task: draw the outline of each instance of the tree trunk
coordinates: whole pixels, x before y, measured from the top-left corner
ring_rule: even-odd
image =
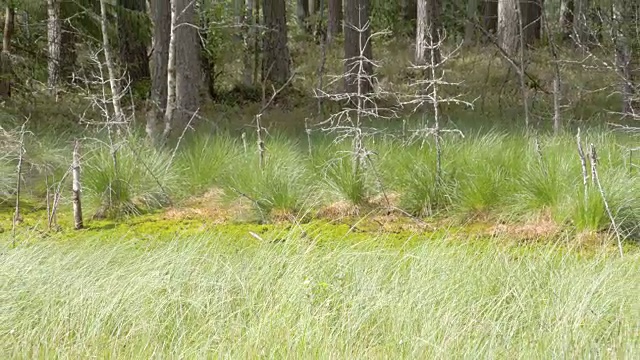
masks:
[[[127,72],[133,84],[137,84],[141,81],[149,79],[150,75],[147,54],[147,44],[145,39],[138,35],[138,31],[134,22],[129,19],[121,18],[118,24],[120,62],[126,66]],[[125,9],[135,13],[146,14],[146,4],[145,0],[118,0],[118,5]]]
[[[327,35],[327,43],[331,43],[334,38],[342,31],[343,7],[342,0],[328,0],[328,12]]]
[[[427,63],[433,63],[438,64],[440,61],[440,49],[438,45],[442,31],[440,20],[440,12],[441,7],[440,0],[418,0],[417,7],[418,19],[417,17],[415,60],[416,65],[423,65]],[[436,46],[433,50],[434,60],[430,58],[432,52],[430,48]]]
[[[176,81],[176,115],[173,121],[173,127],[178,133],[182,132],[184,128],[199,109],[200,105],[200,98],[203,82],[203,75],[201,59],[200,55],[202,50],[200,45],[195,7],[193,0],[178,0],[178,17],[176,21],[175,37],[176,37],[175,49]]]
[[[373,75],[373,66],[367,61],[362,61],[358,59],[363,57],[369,60],[373,60],[372,49],[372,45],[370,40],[371,30],[368,24],[370,7],[369,0],[347,0],[345,11],[345,21],[344,28],[345,36],[344,51],[346,60],[345,65],[347,76],[345,80],[345,90],[349,93],[357,93],[364,94],[368,93],[372,90],[370,82],[366,81],[362,81],[358,82],[357,77],[360,72],[369,75]],[[360,69],[359,63],[362,63],[362,69]]]
[[[147,117],[146,131],[150,139],[157,144],[160,140],[159,127],[162,122],[167,103],[167,74],[169,51],[169,40],[171,29],[171,22],[170,0],[154,0],[151,4],[150,10],[152,14],[153,26],[153,48],[151,56],[151,89]]]
[[[47,0],[48,20],[47,24],[48,46],[48,88],[55,94],[60,80],[61,48],[61,36],[60,5],[59,0]]]
[[[476,41],[476,36],[475,24],[478,19],[478,0],[467,0],[467,13],[466,15],[468,20],[465,24],[464,33],[464,43],[467,47],[471,45]]]
[[[309,18],[309,4],[308,0],[297,0],[296,7],[296,15],[298,23],[300,29],[306,32],[310,32],[309,22],[308,24]]]
[[[0,98],[9,98],[11,94],[12,67],[11,54],[11,44],[14,28],[14,23],[15,13],[14,8],[10,5],[6,7],[3,40],[3,46],[0,61]]]
[[[517,8],[516,0],[499,0],[498,5],[498,41],[500,46],[509,56],[513,58],[518,54],[519,38],[519,32],[518,28],[519,20],[519,16]]]
[[[257,52],[257,49],[254,49],[256,29],[255,30],[257,16],[255,13],[255,4],[257,0],[247,0],[247,13],[246,11],[245,21],[248,27],[245,36],[245,48],[246,50],[243,56],[244,71],[243,74],[243,82],[245,86],[249,86],[253,85],[256,79],[253,78],[254,71],[251,60],[252,60],[251,52]]]
[[[109,78],[109,82],[111,90],[111,100],[114,110],[114,118],[108,120],[118,123],[124,121],[124,116],[120,101],[120,87],[115,68],[112,55],[112,51],[109,39],[107,25],[108,21],[105,0],[100,0],[101,22],[101,28],[103,44],[103,49]]]
[[[170,25],[168,51],[168,57],[166,77],[167,91],[166,109],[164,115],[164,128],[162,137],[165,141],[172,131],[172,127],[176,106],[176,29],[178,14],[177,12],[178,6],[177,2],[182,0],[170,0]]]
[[[530,46],[541,40],[542,26],[542,18],[543,0],[520,0],[519,4],[522,14],[523,28],[524,44]]]
[[[482,3],[482,16],[483,20],[482,23],[484,28],[488,33],[496,35],[498,31],[498,7],[499,3],[498,0],[484,0]]]
[[[263,7],[264,25],[267,30],[264,36],[263,48],[264,56],[262,71],[263,80],[282,85],[288,81],[290,76],[290,56],[287,41],[286,4],[285,0],[264,0]]]

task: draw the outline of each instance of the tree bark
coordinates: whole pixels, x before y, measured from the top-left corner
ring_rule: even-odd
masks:
[[[160,139],[159,128],[164,116],[167,103],[167,78],[169,50],[169,40],[171,29],[171,21],[170,0],[156,0],[151,2],[150,10],[152,14],[153,26],[153,48],[151,56],[151,90],[147,116],[146,131],[149,138],[157,144]]]
[[[342,31],[343,7],[342,0],[328,0],[328,12],[327,35],[327,43],[331,43],[334,38]]]
[[[0,57],[0,98],[9,98],[11,94],[12,67],[11,54],[11,43],[13,35],[15,12],[10,3],[6,8],[5,13],[5,17],[2,52]]]
[[[120,61],[126,66],[128,75],[134,85],[142,81],[150,78],[149,63],[147,56],[147,46],[146,39],[138,35],[139,33],[134,22],[129,19],[121,18],[118,24]],[[127,10],[141,14],[146,14],[146,4],[145,0],[118,0],[118,5]]]
[[[267,30],[264,36],[263,44],[264,57],[262,69],[262,74],[263,80],[282,85],[288,81],[290,76],[290,56],[287,41],[286,4],[285,0],[264,0],[263,7],[264,26]]]
[[[441,0],[418,0],[417,7],[417,15],[418,13],[416,32],[416,38],[415,61],[416,65],[423,65],[427,63],[433,63],[438,64],[440,61],[440,48],[435,48],[431,51],[430,46],[436,46],[440,42],[442,31],[440,20]],[[433,52],[435,59],[432,60],[430,57]]]
[[[345,19],[344,30],[345,36],[344,51],[346,60],[345,65],[346,70],[345,73],[349,74],[345,79],[345,90],[349,93],[357,93],[364,94],[368,93],[372,90],[370,82],[357,80],[358,73],[362,73],[369,75],[373,75],[373,66],[367,61],[358,60],[361,58],[372,60],[372,44],[370,40],[371,30],[368,26],[365,28],[369,21],[369,13],[370,9],[369,0],[347,0],[345,11]],[[360,62],[363,66],[360,70]]]
[[[517,8],[516,0],[499,0],[498,5],[498,42],[501,48],[512,58],[518,54],[519,38],[519,32],[518,28],[519,20],[519,16]]]
[[[178,0],[178,17],[176,21],[175,37],[176,37],[175,49],[176,69],[176,115],[173,121],[173,126],[177,133],[181,133],[190,120],[198,110],[200,105],[200,96],[203,85],[203,75],[201,59],[201,50],[197,25],[197,21],[194,0]]]
[[[61,35],[62,33],[60,17],[60,2],[57,0],[47,0],[48,20],[47,24],[48,46],[48,87],[55,95],[56,89],[60,81],[61,49]]]
[[[101,22],[101,28],[104,54],[109,78],[109,82],[111,90],[111,99],[114,110],[114,118],[108,120],[118,123],[124,121],[124,115],[120,101],[120,87],[118,79],[116,76],[115,66],[112,55],[112,51],[108,34],[107,24],[108,20],[107,15],[105,0],[100,0]]]

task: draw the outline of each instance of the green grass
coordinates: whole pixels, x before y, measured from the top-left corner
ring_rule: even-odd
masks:
[[[191,197],[197,197],[213,188],[222,189],[228,204],[219,204],[222,211],[240,200],[257,213],[242,218],[268,221],[272,218],[300,218],[315,214],[327,214],[322,210],[344,203],[354,206],[380,206],[382,194],[391,195],[392,205],[407,213],[426,218],[437,216],[464,219],[482,219],[520,222],[550,216],[561,228],[576,232],[601,232],[610,230],[611,224],[598,189],[589,182],[588,198],[584,200],[581,168],[574,137],[568,134],[559,136],[511,134],[497,131],[467,131],[465,138],[447,133],[443,138],[442,177],[436,181],[435,166],[436,152],[432,138],[406,143],[391,127],[384,135],[366,139],[365,146],[373,153],[355,173],[349,142],[335,143],[333,137],[313,134],[310,151],[303,133],[298,137],[273,132],[265,137],[266,151],[262,169],[253,136],[246,137],[246,151],[240,138],[230,133],[199,134],[186,138],[174,154],[172,149],[157,150],[141,137],[133,134],[117,149],[117,171],[109,147],[99,141],[83,146],[82,171],[83,190],[88,212],[114,217],[141,213],[175,204]],[[635,138],[594,129],[583,134],[586,143],[593,143],[598,151],[598,171],[609,205],[625,236],[638,239],[640,218],[640,181],[629,165],[627,149],[636,145]],[[69,149],[59,142],[28,144],[27,153],[40,159],[38,165],[27,166],[25,192],[44,188],[42,174],[56,173],[58,180],[66,169]],[[0,186],[10,190],[15,182],[15,159],[0,160],[0,169],[5,175]],[[69,203],[68,184],[64,185],[63,204]],[[41,149],[52,147],[50,155]]]
[[[561,245],[511,246],[481,239],[452,241],[447,234],[407,245],[391,245],[382,237],[356,242],[341,239],[301,238],[298,232],[262,235],[265,242],[257,241],[240,228],[234,237],[211,231],[180,237],[111,236],[87,231],[76,240],[60,241],[44,239],[24,242],[12,249],[7,236],[0,235],[0,358],[142,358],[165,357],[190,358],[309,358],[536,358],[557,357],[638,358],[640,350],[640,307],[636,304],[640,293],[640,253],[632,248],[622,260],[610,248],[583,253]],[[277,237],[287,241],[270,242]]]

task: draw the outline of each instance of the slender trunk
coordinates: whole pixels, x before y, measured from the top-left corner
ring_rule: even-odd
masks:
[[[9,98],[11,94],[12,67],[11,52],[11,43],[13,35],[15,12],[13,7],[10,4],[6,7],[3,40],[3,46],[0,61],[0,98]]]
[[[342,32],[343,8],[342,0],[328,0],[328,11],[327,34],[327,44],[331,43],[338,34]]]
[[[164,125],[163,138],[165,142],[172,130],[172,122],[174,118],[176,103],[176,35],[177,13],[177,0],[170,0],[170,14],[171,14],[169,38],[168,56],[167,75],[167,99],[166,108],[164,116]]]
[[[477,20],[478,8],[478,0],[467,0],[467,19],[470,20],[465,23],[464,36],[464,45],[468,46],[472,45],[476,39],[475,24]]]
[[[243,57],[244,70],[243,73],[243,82],[245,86],[251,86],[254,82],[252,65],[251,60],[251,55],[252,51],[256,52],[257,50],[252,46],[255,42],[254,38],[256,23],[255,24],[256,15],[254,14],[255,4],[256,0],[247,0],[247,7],[246,11],[245,22],[247,25],[244,38],[245,42],[244,46],[245,50]]]
[[[60,4],[58,0],[47,0],[48,20],[47,24],[48,36],[48,86],[51,91],[55,93],[60,80],[61,48],[61,33],[60,10]]]
[[[167,102],[167,72],[169,51],[170,17],[170,0],[155,0],[150,8],[153,21],[153,41],[150,70],[151,74],[151,90],[148,108],[146,130],[148,136],[157,146],[160,142],[160,125],[163,121],[165,111]]]
[[[72,173],[72,199],[73,207],[74,225],[74,229],[78,230],[83,228],[83,219],[81,203],[81,191],[79,149],[79,142],[80,141],[76,140],[74,146],[73,152]]]
[[[124,122],[124,116],[120,101],[121,96],[120,93],[120,88],[116,74],[115,66],[113,60],[108,33],[107,23],[108,23],[105,0],[100,0],[101,22],[101,26],[103,45],[103,49],[109,78],[109,82],[111,90],[111,99],[113,106],[115,119],[110,119],[116,123]]]

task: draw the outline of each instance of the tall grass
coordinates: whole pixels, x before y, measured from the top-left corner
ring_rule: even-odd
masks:
[[[247,238],[221,238],[213,232],[194,238],[107,241],[99,236],[76,242],[36,242],[9,249],[3,238],[0,289],[0,358],[141,358],[164,357],[189,358],[310,358],[538,358],[555,357],[578,358],[637,358],[640,354],[640,312],[636,301],[640,295],[640,258],[636,250],[623,259],[603,252],[587,256],[551,245],[509,248],[476,241],[458,243],[435,238],[415,247],[382,247],[383,238],[356,245],[337,241],[319,246],[285,235],[286,241],[279,243],[253,243]]]
[[[133,136],[124,143],[118,146],[115,152],[113,148],[101,143],[97,143],[87,148],[84,153],[82,176],[82,182],[86,198],[99,216],[115,217],[128,214],[136,214],[167,205],[179,187],[179,178],[175,168],[171,163],[171,155],[167,152],[155,149],[147,142]]]
[[[224,189],[227,199],[233,202],[240,200],[248,203],[266,219],[273,213],[299,214],[322,209],[336,202],[359,206],[373,204],[382,191],[393,194],[394,205],[411,214],[419,216],[443,215],[452,217],[511,220],[518,221],[545,217],[577,231],[609,231],[611,222],[605,210],[602,196],[591,182],[585,200],[580,162],[573,136],[537,136],[486,131],[457,136],[444,136],[441,177],[436,180],[435,167],[436,153],[432,137],[409,145],[401,139],[388,135],[368,139],[367,148],[374,153],[358,169],[354,168],[349,143],[334,143],[332,137],[314,136],[310,150],[304,142],[276,133],[267,135],[265,161],[261,169],[253,137],[248,136],[246,152],[239,139],[229,134],[198,134],[184,141],[173,160],[171,151],[153,149],[142,139],[134,136],[118,149],[118,170],[115,169],[109,147],[97,144],[87,146],[83,159],[83,177],[85,192],[90,204],[102,213],[114,216],[141,212],[166,205],[169,201],[198,195],[213,187]],[[635,237],[640,223],[640,179],[629,168],[625,146],[632,145],[633,139],[593,130],[585,134],[586,141],[595,144],[598,151],[598,169],[606,197],[621,229]],[[48,154],[44,144],[31,151],[48,172],[68,169],[67,148],[61,145]],[[12,163],[5,155],[2,186],[11,188],[15,182],[10,176]]]

